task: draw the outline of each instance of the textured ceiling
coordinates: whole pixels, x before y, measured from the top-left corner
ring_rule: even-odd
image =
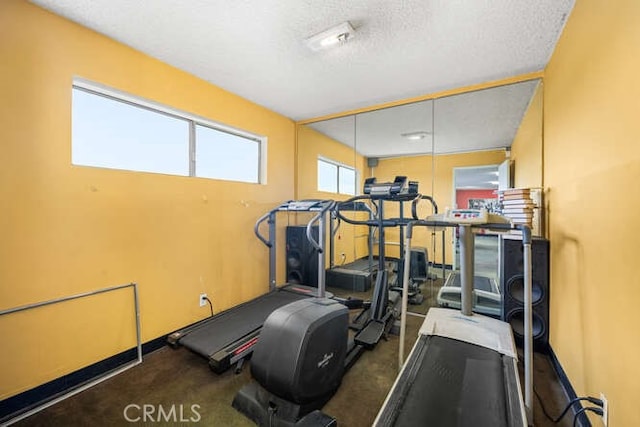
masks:
[[[439,154],[499,149],[510,147],[526,110],[538,84],[538,79],[471,92],[378,110],[340,118],[317,122],[307,125],[335,140],[355,148],[357,152],[367,157],[392,157],[415,154],[428,154],[432,152]],[[411,141],[401,135],[418,131],[423,131],[429,133],[424,139]]]
[[[541,70],[545,67],[575,0],[499,0],[485,1],[451,0],[188,0],[31,0],[36,4],[248,99],[293,119],[305,119]],[[313,52],[304,45],[303,39],[347,20],[357,29],[356,37],[333,50]]]

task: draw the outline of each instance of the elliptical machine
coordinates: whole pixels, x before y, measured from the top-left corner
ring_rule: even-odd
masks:
[[[319,233],[319,241],[314,240],[311,230],[312,224],[320,221],[322,231],[324,218],[329,208],[321,210],[307,225],[307,238],[318,254],[319,269],[318,298],[309,298],[285,305],[272,312],[265,321],[252,357],[251,371],[254,381],[244,386],[234,398],[232,406],[259,425],[278,426],[329,426],[336,425],[335,419],[320,412],[320,408],[331,398],[339,386],[345,369],[353,363],[360,352],[358,348],[348,345],[349,310],[342,300],[324,297],[324,245],[323,232]]]
[[[376,281],[370,316],[363,328],[356,334],[353,345],[349,345],[349,310],[336,300],[321,298],[307,299],[291,303],[274,311],[266,320],[252,358],[251,371],[254,381],[246,385],[238,392],[233,401],[233,407],[261,426],[312,426],[327,427],[337,425],[336,419],[319,411],[338,389],[344,374],[364,348],[371,348],[379,341],[394,317],[394,311],[388,309],[388,295],[387,274],[384,265],[384,250],[379,255],[380,268]],[[418,198],[416,185],[410,185],[405,177],[397,177],[393,183],[375,183],[375,179],[368,179],[364,189],[365,195],[355,197],[344,203],[362,199],[378,200],[378,216],[375,221],[356,221],[345,218],[336,210],[337,215],[346,222],[380,227],[380,248],[384,247],[383,227],[398,225],[396,220],[385,220],[383,216],[382,201],[404,198],[409,201]],[[322,249],[308,233],[309,240],[318,250],[323,260]]]

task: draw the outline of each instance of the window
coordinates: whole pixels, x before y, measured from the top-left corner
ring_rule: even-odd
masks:
[[[265,182],[262,165],[265,157],[266,139],[155,104],[124,95],[86,83],[75,82],[72,91],[72,163],[77,165],[208,178],[253,183]]]
[[[259,182],[259,168],[246,168],[246,164],[258,165],[260,157],[259,144],[254,141],[208,127],[196,125],[196,158],[195,162],[196,176],[246,182]]]
[[[356,184],[357,174],[355,169],[329,160],[318,158],[318,190],[321,191],[336,193],[348,195],[356,195]]]

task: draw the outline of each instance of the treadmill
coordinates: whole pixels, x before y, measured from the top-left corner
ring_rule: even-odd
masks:
[[[495,280],[489,277],[474,275],[473,280],[473,311],[477,313],[497,318],[501,317],[502,305],[502,297],[498,286]],[[462,289],[461,284],[461,275],[457,272],[453,272],[448,277],[444,284],[438,292],[437,298],[437,302],[440,307],[460,309]]]
[[[336,266],[335,259],[335,236],[338,231],[341,221],[335,212],[332,212],[330,224],[329,243],[329,267],[326,271],[326,281],[331,287],[352,290],[352,291],[363,292],[369,291],[375,284],[375,276],[377,273],[378,265],[373,256],[373,248],[374,230],[370,225],[368,228],[368,241],[369,253],[367,257],[360,258],[345,264],[341,263]],[[375,217],[375,213],[367,203],[359,201],[352,201],[350,202],[337,202],[335,206],[339,205],[340,211],[361,212],[368,212],[369,220],[373,221]]]
[[[475,229],[509,230],[513,228],[508,219],[479,210],[452,210],[442,214],[429,216],[426,220],[413,221],[407,227],[405,247],[410,248],[413,226],[421,226],[435,228],[458,227],[461,239],[461,310],[431,307],[420,330],[418,339],[404,364],[404,338],[406,331],[406,314],[402,312],[399,359],[401,370],[374,422],[374,426],[410,426],[419,425],[442,426],[488,426],[522,427],[528,425],[528,416],[532,422],[531,319],[531,235],[528,227],[522,225],[525,264],[525,327],[528,332],[525,342],[525,400],[523,400],[517,367],[517,353],[511,329],[508,323],[472,312],[473,283],[473,239]],[[403,286],[408,287],[409,266],[405,265]],[[406,309],[407,299],[403,296],[403,309]]]
[[[325,297],[324,274],[323,238],[318,243],[311,237],[311,230],[314,223],[318,223],[320,237],[324,234],[326,215],[334,205],[333,200],[302,200],[285,202],[262,216],[255,224],[254,231],[256,235],[269,249],[269,292],[244,303],[170,334],[167,338],[168,344],[174,348],[182,346],[208,359],[210,368],[217,373],[222,373],[235,364],[237,373],[241,370],[245,359],[252,353],[265,320],[273,311],[289,303],[311,297]],[[307,225],[307,237],[318,252],[318,263],[323,267],[318,270],[318,288],[296,284],[276,286],[276,217],[279,212],[311,212],[316,214]],[[264,237],[260,232],[260,227],[263,222],[268,222],[268,237]]]

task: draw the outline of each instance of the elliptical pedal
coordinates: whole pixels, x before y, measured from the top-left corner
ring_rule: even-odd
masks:
[[[385,322],[376,320],[371,320],[354,338],[355,343],[361,345],[365,347],[370,348],[376,345],[380,340],[385,332]]]

